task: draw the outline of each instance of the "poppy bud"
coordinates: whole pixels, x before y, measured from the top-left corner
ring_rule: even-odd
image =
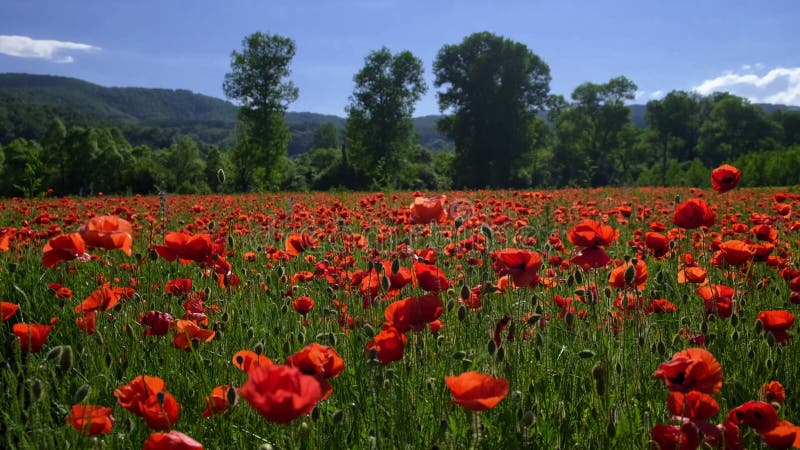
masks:
[[[312,409],[311,416],[312,420],[317,421],[319,420],[320,416],[320,411],[318,406],[316,406]],[[305,425],[305,423],[302,424]]]
[[[747,357],[749,360],[753,360],[755,357],[755,353],[753,349],[750,349],[747,353]]]
[[[639,335],[637,339],[637,343],[640,348],[644,347],[645,343],[645,339],[643,335]]]
[[[616,426],[614,422],[613,421],[609,421],[606,428],[606,433],[607,437],[612,438],[615,436],[616,432]]]
[[[388,276],[384,274],[381,278],[381,287],[384,291],[388,291],[391,287],[391,280]]]
[[[398,274],[400,268],[400,264],[399,259],[395,258],[392,262],[391,267],[391,273],[393,276]]]
[[[531,326],[535,324],[540,320],[541,316],[537,314],[533,314],[529,316],[526,322],[527,324]]]
[[[344,417],[344,413],[343,410],[339,409],[334,412],[332,416],[332,420],[335,425],[340,425],[343,421]]]
[[[368,338],[371,338],[375,336],[375,330],[373,326],[368,323],[365,323],[362,328],[365,334]]]
[[[252,339],[254,336],[254,331],[253,327],[248,327],[246,333],[248,339]]]
[[[497,349],[495,341],[492,339],[490,339],[487,344],[487,350],[489,354],[489,355],[493,355]]]
[[[274,448],[271,444],[267,443],[263,443],[259,448],[259,450],[274,450]]]
[[[739,335],[738,330],[734,330],[734,331],[731,336],[732,341],[738,341],[740,336]]]
[[[224,184],[226,179],[226,175],[224,170],[221,168],[219,168],[216,174],[218,182],[221,184]]]
[[[568,312],[565,316],[565,321],[567,328],[571,328],[574,322],[575,316],[572,312]]]
[[[88,384],[84,384],[78,388],[73,397],[73,404],[79,404],[83,402],[88,396],[91,390],[91,388]]]
[[[34,379],[32,384],[31,389],[32,398],[34,402],[38,402],[42,398],[43,392],[43,385],[40,379]]]
[[[581,271],[579,270],[575,270],[572,275],[573,279],[574,279],[575,283],[580,284],[584,283],[583,282],[583,276]]]
[[[496,358],[498,362],[502,362],[504,359],[505,354],[505,350],[504,347],[500,347],[499,349],[498,347],[496,354]]]
[[[460,291],[460,298],[463,300],[468,300],[470,297],[471,292],[470,291],[470,290],[465,283],[461,288]]]
[[[46,360],[51,362],[55,362],[60,360],[62,351],[63,351],[63,346],[57,346],[53,348],[46,354]]]
[[[738,325],[739,318],[738,314],[734,313],[733,313],[730,318],[730,322],[733,327],[737,327],[735,326]]]
[[[466,319],[467,311],[467,307],[464,305],[460,305],[458,309],[458,311],[457,316],[459,321],[463,321]]]
[[[481,224],[481,232],[487,239],[491,241],[493,238],[493,231],[491,227],[486,223]]]
[[[229,405],[233,405],[236,403],[237,397],[237,393],[235,388],[231,387],[227,390],[226,394],[226,398],[228,402]]]
[[[454,222],[455,227],[456,229],[460,228],[463,224],[464,221],[462,217],[457,217]]]
[[[377,272],[377,270],[373,262],[371,260],[367,262],[367,272],[370,272],[374,269],[376,269]]]
[[[458,351],[454,353],[453,352],[452,358],[458,360],[464,359],[466,356],[466,352],[462,351]]]
[[[462,366],[463,366],[465,370],[471,367],[471,366],[473,362],[471,359],[464,358],[463,360],[462,358]]]
[[[579,357],[585,359],[592,358],[596,355],[594,351],[587,349],[583,349],[585,350],[581,350],[578,354]]]
[[[630,285],[634,282],[636,273],[635,265],[631,263],[626,269],[624,274],[625,284]]]
[[[763,322],[759,319],[757,319],[755,323],[755,329],[756,333],[761,333],[761,332],[763,329]]]
[[[299,332],[297,336],[297,339],[298,343],[303,344],[305,343],[306,339],[305,333],[301,332]],[[286,353],[289,353],[287,350]]]
[[[664,356],[665,355],[667,350],[666,347],[665,342],[664,344],[663,340],[659,339],[659,340],[656,344],[656,351],[660,356]]]
[[[771,331],[768,331],[766,334],[766,338],[767,342],[770,346],[774,346],[776,342],[776,339],[774,335]]]
[[[63,346],[59,361],[59,368],[61,373],[65,373],[72,369],[74,361],[73,352],[71,346]]]
[[[523,413],[521,420],[523,427],[528,428],[532,426],[536,421],[536,417],[532,410],[528,410]]]

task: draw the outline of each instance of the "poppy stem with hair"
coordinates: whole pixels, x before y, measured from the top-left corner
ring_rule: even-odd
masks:
[[[478,411],[472,411],[473,425],[472,423],[473,428],[473,432],[474,440],[471,449],[475,450],[479,448],[482,437],[481,429],[480,416]]]

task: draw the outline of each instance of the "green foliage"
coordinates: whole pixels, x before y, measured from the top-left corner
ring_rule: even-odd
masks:
[[[371,53],[366,57],[364,67],[353,77],[356,85],[347,110],[348,114],[346,129],[347,144],[351,157],[350,162],[354,168],[372,180],[371,188],[392,187],[396,188],[406,183],[402,178],[407,175],[408,164],[416,139],[414,134],[412,118],[414,106],[426,89],[423,77],[423,66],[421,61],[407,50],[393,55],[386,47]]]
[[[280,36],[256,32],[244,38],[242,52],[233,51],[231,57],[231,72],[225,75],[223,87],[226,96],[240,102],[239,119],[241,126],[233,160],[236,169],[238,186],[246,190],[279,189],[287,164],[287,148],[289,140],[289,131],[283,116],[287,106],[297,98],[298,91],[291,81],[282,81],[290,75],[289,65],[295,53],[295,46],[293,40]]]
[[[19,138],[11,142],[4,150],[3,176],[0,185],[5,195],[21,195],[27,197],[31,197],[38,192],[43,179],[43,165],[40,158],[42,150],[37,142]]]
[[[524,45],[488,32],[480,32],[466,37],[460,44],[446,45],[440,49],[434,63],[435,87],[446,87],[438,96],[440,110],[452,112],[439,122],[439,129],[454,141],[456,154],[455,185],[471,187],[504,186],[515,177],[514,171],[521,158],[531,151],[533,138],[528,125],[537,111],[543,108],[548,97],[550,77],[549,66]]]
[[[331,149],[338,149],[340,144],[339,137],[339,131],[333,122],[326,122],[319,125],[314,132],[312,144],[312,149],[322,149],[326,148]]]

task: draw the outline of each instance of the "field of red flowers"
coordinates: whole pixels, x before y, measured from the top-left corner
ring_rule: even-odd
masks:
[[[711,174],[714,189],[576,189],[547,192],[491,191],[432,193],[263,194],[249,195],[11,199],[0,202],[1,383],[0,448],[648,448],[787,448],[800,445],[800,359],[792,330],[800,298],[800,195],[783,189],[739,190],[737,169],[725,165]]]

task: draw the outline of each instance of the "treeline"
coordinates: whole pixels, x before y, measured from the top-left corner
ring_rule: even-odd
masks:
[[[421,146],[412,121],[414,105],[425,91],[423,62],[407,51],[393,53],[384,47],[369,54],[356,76],[343,131],[335,122],[325,122],[303,136],[313,150],[295,155],[287,151],[291,132],[284,119],[286,108],[300,93],[287,78],[295,44],[288,38],[256,32],[244,39],[242,52],[234,52],[223,90],[240,104],[235,138],[221,145],[200,144],[190,136],[172,136],[156,145],[131,145],[130,132],[114,126],[66,125],[59,119],[50,121],[41,139],[16,138],[0,149],[0,196],[36,195],[51,189],[56,195],[106,193],[152,193],[160,191],[184,193],[247,192],[266,190],[390,189],[531,188],[685,185],[707,186],[709,170],[725,162],[743,169],[742,186],[800,185],[800,110],[778,109],[768,112],[738,96],[720,92],[705,97],[677,90],[646,104],[644,129],[633,125],[629,103],[638,87],[623,75],[601,83],[587,82],[575,88],[569,99],[550,94],[548,65],[523,44],[486,32],[468,36],[460,44],[444,45],[433,64],[440,109],[446,114],[436,124],[451,146],[434,152]]]

